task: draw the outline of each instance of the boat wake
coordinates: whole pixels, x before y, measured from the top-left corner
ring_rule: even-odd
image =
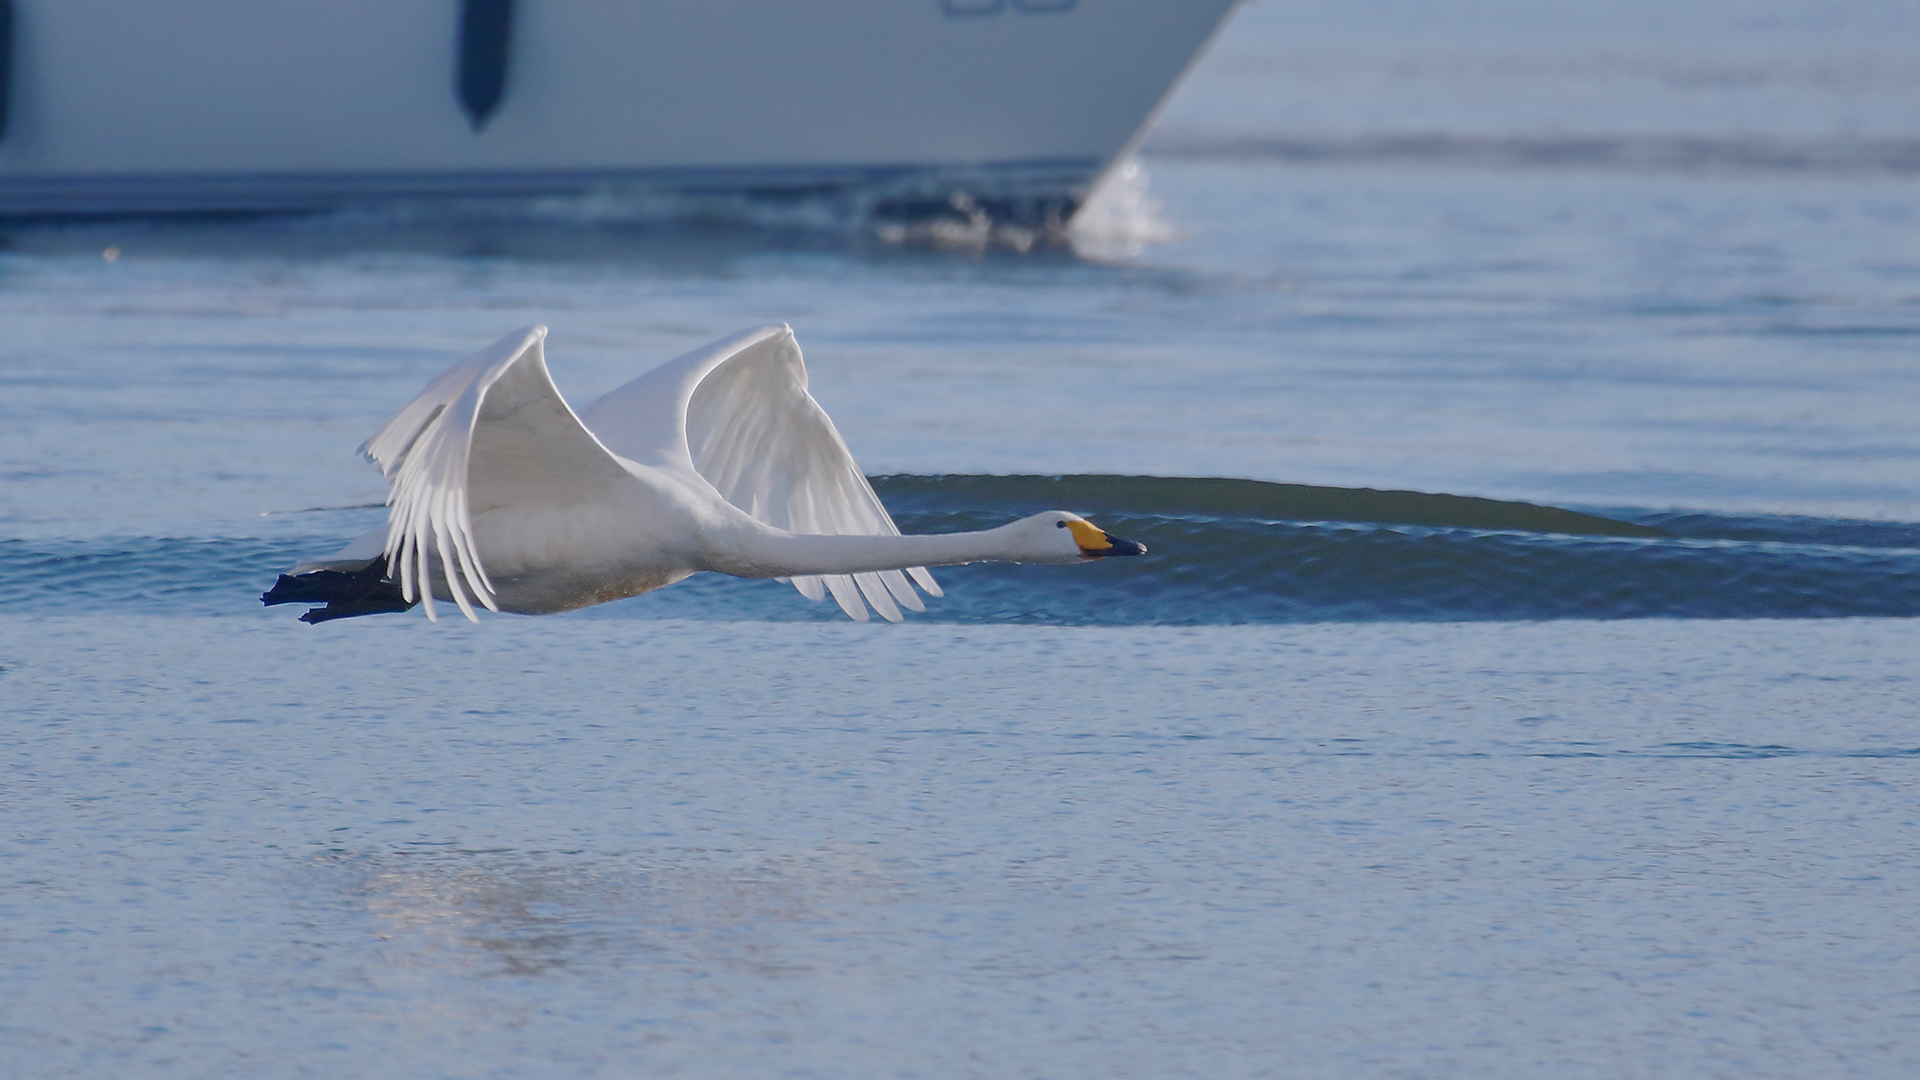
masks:
[[[1068,506],[1149,547],[1147,556],[1109,565],[1060,567],[981,564],[938,571],[947,595],[916,621],[1079,625],[1181,625],[1361,621],[1920,616],[1920,524],[1680,511],[1578,512],[1529,504],[1439,494],[1302,486],[1220,478],[969,476],[876,476],[876,489],[907,533],[989,528],[1038,508]],[[0,575],[12,584],[0,606],[15,614],[122,610],[234,616],[259,614],[258,593],[295,560],[379,520],[377,508],[273,518],[272,537],[0,540]],[[561,617],[781,621],[838,619],[833,604],[809,604],[783,585],[704,574],[646,596]]]

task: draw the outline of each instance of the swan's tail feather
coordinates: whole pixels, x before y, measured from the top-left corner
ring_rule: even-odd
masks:
[[[319,570],[293,575],[280,575],[274,587],[260,597],[264,605],[292,603],[325,604],[300,615],[300,621],[315,624],[334,619],[409,610],[415,603],[403,596],[401,585],[387,576],[387,559],[382,555],[356,571]]]

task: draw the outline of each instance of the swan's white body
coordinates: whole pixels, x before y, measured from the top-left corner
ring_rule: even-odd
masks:
[[[357,570],[384,556],[407,601],[420,598],[430,619],[436,617],[435,597],[452,600],[470,620],[476,603],[498,612],[552,613],[633,596],[708,570],[752,578],[787,578],[811,600],[830,592],[848,616],[865,622],[869,605],[890,621],[901,620],[900,608],[925,610],[914,588],[942,595],[925,567],[985,560],[1066,563],[1145,549],[1110,537],[1072,513],[1051,511],[978,533],[901,536],[826,414],[808,393],[802,356],[790,328],[781,324],[738,334],[658,367],[576,414],[557,392],[543,358],[544,326],[514,333],[438,376],[361,448],[392,482],[389,522],[329,557],[293,571]]]

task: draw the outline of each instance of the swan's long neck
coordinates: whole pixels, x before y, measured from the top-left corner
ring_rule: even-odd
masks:
[[[893,536],[799,535],[761,528],[742,534],[710,568],[744,577],[782,577],[819,574],[845,574],[923,566],[959,565],[968,562],[1016,559],[1009,546],[1006,526],[991,530],[947,534]]]

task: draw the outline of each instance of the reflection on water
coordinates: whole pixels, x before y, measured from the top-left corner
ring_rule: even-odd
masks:
[[[725,970],[733,974],[774,980],[805,975],[813,966],[781,941],[781,928],[832,921],[834,909],[872,886],[857,880],[872,873],[826,854],[805,864],[797,856],[724,857],[695,853],[674,859],[433,848],[363,854],[331,852],[315,860],[333,895],[344,895],[373,916],[376,937],[403,950],[408,964],[479,977],[595,975],[626,968]]]

